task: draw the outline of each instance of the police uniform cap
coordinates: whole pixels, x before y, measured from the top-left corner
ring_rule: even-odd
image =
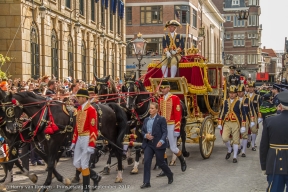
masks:
[[[243,84],[239,84],[238,87],[238,92],[244,92],[245,90],[245,85]]]
[[[85,97],[89,98],[89,94],[87,89],[79,89],[76,95],[76,97]]]
[[[284,91],[282,92],[278,94],[277,93],[277,97],[281,104],[285,105],[283,106],[288,106],[288,91]]]
[[[167,21],[165,25],[165,28],[167,28],[167,27],[172,25],[178,27],[182,25],[177,21],[175,20],[169,20],[171,21]]]
[[[273,89],[277,89],[279,91],[281,88],[279,84],[273,84]]]
[[[229,88],[229,93],[237,93],[237,91],[238,91],[236,86],[235,85],[231,85]]]
[[[263,95],[263,99],[266,100],[270,100],[271,98],[271,94],[269,93],[267,93]]]
[[[164,79],[161,83],[160,88],[165,88],[170,87],[170,85],[169,81],[165,80]]]
[[[229,66],[229,69],[231,69],[235,70],[237,68],[234,66]]]

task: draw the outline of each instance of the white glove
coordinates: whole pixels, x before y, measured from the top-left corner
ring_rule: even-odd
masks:
[[[240,129],[240,133],[245,133],[246,129],[245,127],[241,127]]]
[[[258,124],[259,124],[264,120],[262,118],[258,118]]]
[[[222,125],[218,125],[217,128],[221,130],[222,130]]]
[[[74,151],[75,147],[75,143],[72,143],[69,149],[70,152],[71,150]]]
[[[172,55],[174,55],[178,52],[175,50],[173,50],[171,51]]]
[[[166,51],[166,57],[169,58],[171,57],[171,53],[168,51]]]
[[[94,147],[90,147],[90,145],[87,149],[87,153],[89,154],[93,154],[95,151],[94,152],[95,148]]]
[[[250,123],[250,128],[254,127],[255,125],[255,123],[253,122]]]

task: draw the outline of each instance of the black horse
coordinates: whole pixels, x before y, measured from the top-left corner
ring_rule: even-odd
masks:
[[[131,77],[125,77],[125,84],[122,88],[122,92],[126,92],[127,94],[127,104],[130,110],[134,110],[137,118],[141,123],[142,124],[145,118],[149,116],[149,104],[151,100],[155,99],[156,102],[157,98],[152,95],[152,93],[147,93],[147,91],[144,85],[141,80],[135,80],[135,75]],[[187,109],[184,103],[181,100],[181,110],[182,114],[180,131],[180,135],[182,142],[182,152],[184,157],[188,157],[189,156],[189,152],[187,152],[185,144],[186,140],[186,134],[185,129],[186,123]]]
[[[9,157],[8,162],[6,161],[0,163],[2,166],[4,170],[5,174],[4,178],[0,180],[1,183],[4,182],[4,184],[8,183],[13,181],[12,173],[12,169],[15,164],[19,169],[20,169],[21,173],[29,178],[33,183],[37,182],[38,178],[36,174],[29,174],[29,167],[23,167],[19,160],[19,156],[18,151],[21,146],[23,150],[24,148],[28,148],[28,146],[21,142],[19,134],[16,130],[11,130],[7,129],[6,124],[6,122],[10,120],[8,118],[7,120],[7,115],[12,114],[9,112],[13,111],[13,107],[11,105],[12,94],[11,93],[7,94],[3,91],[0,89],[1,106],[0,109],[0,130],[1,136],[5,138],[6,145],[7,143],[9,147],[8,155]],[[20,154],[24,156],[22,160],[24,159],[29,161],[29,157],[27,152],[27,154]],[[23,130],[23,134],[28,134],[28,130]],[[6,112],[5,109],[5,105],[9,105],[11,107],[7,107]]]

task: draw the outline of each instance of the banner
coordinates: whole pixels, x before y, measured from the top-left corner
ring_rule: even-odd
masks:
[[[256,80],[261,81],[268,81],[269,79],[269,73],[257,73]]]

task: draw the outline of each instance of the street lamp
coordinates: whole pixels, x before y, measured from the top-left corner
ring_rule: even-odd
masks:
[[[39,8],[40,15],[43,20],[45,18],[46,10],[46,6],[45,8],[43,1],[42,4]]]
[[[145,54],[146,49],[147,41],[142,38],[142,34],[139,32],[136,39],[130,42],[133,44],[134,52],[138,61],[138,64],[133,63],[137,68],[138,66],[138,74],[140,78],[141,72],[141,67],[143,67],[146,63],[141,64],[141,59],[142,61],[143,57]]]
[[[240,20],[247,20],[249,15],[249,10],[240,10],[242,11],[237,11],[236,14],[237,19]]]

